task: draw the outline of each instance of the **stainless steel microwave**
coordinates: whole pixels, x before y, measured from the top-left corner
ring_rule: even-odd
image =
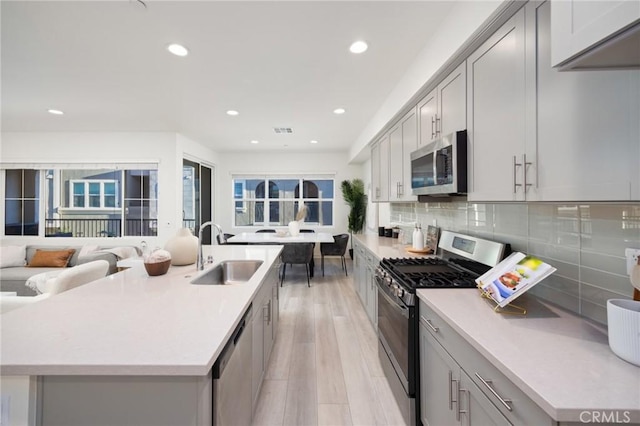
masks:
[[[411,186],[413,195],[441,196],[464,195],[467,191],[467,131],[463,130],[446,135],[411,153]]]

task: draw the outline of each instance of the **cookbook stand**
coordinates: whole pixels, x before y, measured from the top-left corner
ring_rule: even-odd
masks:
[[[500,313],[506,315],[526,315],[527,311],[525,308],[510,303],[504,307],[500,307],[486,290],[484,290],[479,286],[482,284],[479,284],[478,287],[481,297],[487,299],[494,305],[495,305],[493,309],[495,313]]]

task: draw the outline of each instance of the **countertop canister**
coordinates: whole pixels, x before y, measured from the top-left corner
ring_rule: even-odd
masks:
[[[635,365],[640,366],[640,302],[626,299],[608,299],[607,304],[608,336],[610,349],[620,358]]]

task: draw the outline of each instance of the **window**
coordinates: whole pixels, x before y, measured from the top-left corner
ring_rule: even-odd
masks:
[[[39,235],[39,194],[40,174],[39,170],[19,169],[6,170],[5,179],[5,235]]]
[[[212,219],[212,187],[213,171],[211,167],[187,159],[183,159],[183,183],[182,187],[183,199],[183,226],[191,229],[194,235],[199,235],[200,224],[204,223]],[[211,244],[211,229],[207,227],[203,232],[203,244]]]
[[[70,190],[72,194],[70,207],[77,208],[116,208],[118,199],[117,192],[117,181],[113,180],[106,181],[84,180],[82,181],[70,180],[71,189]]]
[[[157,236],[158,194],[158,173],[154,164],[120,168],[116,167],[102,168],[98,166],[72,169],[46,165],[39,170],[5,169],[5,235],[39,235],[47,237],[96,237]],[[44,227],[38,226],[39,220],[44,220]],[[45,196],[39,198],[41,191]]]
[[[284,226],[294,219],[301,205],[306,205],[308,209],[307,217],[304,222],[311,225],[326,226],[333,226],[334,179],[330,178],[292,177],[246,177],[234,176],[233,181],[234,213],[234,226]]]

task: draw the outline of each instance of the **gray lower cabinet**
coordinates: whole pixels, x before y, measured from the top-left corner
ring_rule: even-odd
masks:
[[[421,376],[421,417],[424,426],[451,425],[476,425],[480,426],[497,425],[507,425],[511,424],[500,412],[484,395],[450,355],[445,350],[430,333],[422,322],[420,326]]]
[[[355,290],[358,295],[360,300],[364,307],[368,317],[374,327],[377,328],[377,290],[375,280],[375,269],[379,263],[379,259],[365,248],[361,243],[354,243],[354,260],[355,264],[354,271],[354,278]]]
[[[426,426],[455,425],[476,426],[501,425],[526,425],[549,426],[557,424],[518,387],[465,340],[438,315],[421,300],[419,305],[420,397],[421,422]]]
[[[269,272],[265,281],[259,291],[253,302],[253,332],[252,375],[252,410],[255,411],[257,401],[275,339],[277,330],[277,324],[279,313],[278,272],[279,264],[275,264]]]
[[[76,426],[99,425],[121,426],[140,425],[175,426],[211,426],[213,422],[212,415],[212,378],[211,374],[201,377],[179,376],[44,376],[40,378],[39,424],[46,426],[55,425]]]

